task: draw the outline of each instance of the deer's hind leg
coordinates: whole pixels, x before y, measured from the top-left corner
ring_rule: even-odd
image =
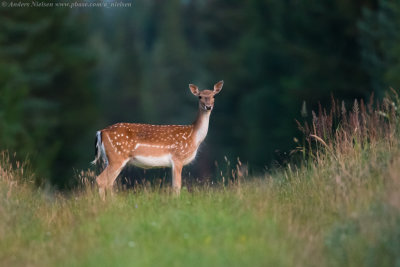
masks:
[[[125,162],[114,162],[110,163],[96,179],[99,189],[99,193],[102,199],[105,200],[105,198],[106,190],[111,192],[112,194],[112,187],[115,180],[118,176],[124,166],[126,165],[127,161],[123,161]]]

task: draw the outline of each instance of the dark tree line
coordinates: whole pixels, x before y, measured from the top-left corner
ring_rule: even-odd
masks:
[[[395,1],[379,0],[335,1],[270,1],[195,0],[177,1],[146,0],[132,2],[132,8],[94,9],[44,9],[0,8],[0,148],[15,152],[22,158],[28,157],[40,177],[50,178],[53,183],[62,186],[70,185],[73,169],[87,168],[93,156],[93,139],[95,130],[119,121],[182,124],[191,123],[195,116],[197,106],[187,87],[188,83],[195,83],[201,88],[209,88],[218,80],[225,79],[224,89],[216,100],[216,107],[211,118],[209,135],[197,161],[190,169],[199,175],[213,175],[214,160],[221,162],[225,156],[233,159],[238,156],[254,170],[261,170],[294,146],[293,137],[300,135],[293,120],[299,118],[302,103],[306,100],[308,109],[315,108],[318,102],[328,103],[331,95],[348,101],[356,97],[367,97],[372,91],[381,96],[389,86],[399,88],[400,51],[398,47],[400,35],[400,4]]]

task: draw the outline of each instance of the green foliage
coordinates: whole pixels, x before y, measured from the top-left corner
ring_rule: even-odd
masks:
[[[362,214],[354,218],[350,218],[346,221],[341,222],[332,227],[331,231],[327,236],[325,242],[326,249],[332,257],[332,261],[330,263],[334,266],[351,266],[355,265],[370,266],[394,266],[398,265],[400,261],[400,257],[397,252],[400,250],[400,231],[398,227],[393,227],[400,224],[400,217],[397,210],[392,210],[394,207],[380,203],[372,203],[370,207]],[[389,222],[381,221],[377,223],[376,218],[382,218],[389,219]]]
[[[190,124],[195,117],[196,101],[187,88],[188,83],[195,83],[203,89],[209,88],[218,80],[225,79],[224,89],[217,98],[211,121],[209,134],[200,154],[198,164],[191,166],[190,171],[202,177],[215,173],[214,162],[238,156],[254,170],[261,170],[275,159],[281,163],[287,160],[287,152],[296,145],[289,141],[299,134],[293,119],[298,118],[302,103],[306,101],[309,108],[316,109],[319,100],[322,104],[329,103],[331,94],[345,101],[368,96],[372,89],[379,96],[389,87],[398,88],[398,78],[399,3],[385,0],[341,1],[266,1],[262,0],[240,1],[215,0],[163,1],[150,0],[132,2],[132,8],[82,9],[75,13],[73,9],[1,9],[0,28],[0,148],[16,152],[20,157],[33,156],[32,163],[43,177],[51,177],[52,182],[64,187],[72,182],[68,180],[73,169],[87,166],[93,155],[93,137],[95,131],[118,121],[173,124]]]
[[[363,11],[363,18],[359,23],[359,28],[362,34],[361,35],[362,54],[364,62],[363,66],[367,70],[371,80],[372,86],[378,91],[384,90],[389,86],[395,88],[399,88],[400,84],[398,73],[400,69],[400,61],[399,63],[400,51],[398,45],[400,38],[399,34],[400,30],[400,6],[399,2],[395,1],[379,0],[379,7],[376,11],[365,8]]]
[[[81,152],[90,146],[84,144],[92,141],[86,135],[92,124],[94,107],[93,95],[88,82],[92,55],[82,42],[84,36],[76,27],[75,23],[79,23],[81,19],[78,15],[69,14],[67,10],[55,10],[48,12],[38,9],[29,10],[16,8],[12,10],[1,9],[0,26],[0,97],[0,124],[2,130],[0,134],[0,148],[15,152],[21,157],[28,155],[32,158],[32,163],[38,171],[38,177],[52,177],[53,184],[66,185],[65,178],[71,176],[72,172],[71,166],[90,158]]]

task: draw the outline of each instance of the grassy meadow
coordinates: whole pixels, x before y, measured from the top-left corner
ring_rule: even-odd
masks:
[[[34,184],[34,177],[22,163],[10,161],[7,153],[3,152],[0,170],[0,266],[400,266],[400,145],[398,103],[395,95],[376,104],[357,102],[348,110],[340,103],[333,101],[331,110],[325,111],[322,107],[309,123],[299,124],[300,129],[304,132],[304,139],[298,141],[299,146],[296,152],[300,159],[257,177],[248,177],[236,175],[218,183],[197,185],[184,189],[179,197],[175,197],[168,186],[141,186],[131,190],[121,190],[103,202],[89,182],[69,193],[58,193],[45,186],[39,187]],[[90,172],[82,172],[77,179],[91,180],[94,175]]]

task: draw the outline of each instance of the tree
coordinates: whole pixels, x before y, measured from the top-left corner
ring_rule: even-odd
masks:
[[[363,17],[358,25],[361,33],[360,38],[360,42],[362,46],[362,56],[364,69],[369,73],[371,86],[378,92],[383,92],[389,88],[389,86],[397,89],[400,88],[400,78],[398,74],[400,70],[400,50],[398,44],[400,40],[400,3],[396,1],[392,1],[380,0],[377,9],[363,8]]]
[[[39,9],[30,9],[16,8],[12,9],[2,8],[0,19],[0,92],[1,96],[0,117],[0,124],[2,128],[0,139],[0,148],[16,152],[21,157],[29,156],[38,173],[38,177],[51,177],[54,183],[64,187],[72,175],[72,165],[88,158],[80,152],[85,148],[86,139],[85,134],[90,127],[91,116],[94,110],[93,93],[88,85],[92,56],[89,50],[82,43],[84,35],[83,28],[78,29],[75,24],[83,18],[76,14],[70,14],[68,10],[56,9],[49,12]]]

